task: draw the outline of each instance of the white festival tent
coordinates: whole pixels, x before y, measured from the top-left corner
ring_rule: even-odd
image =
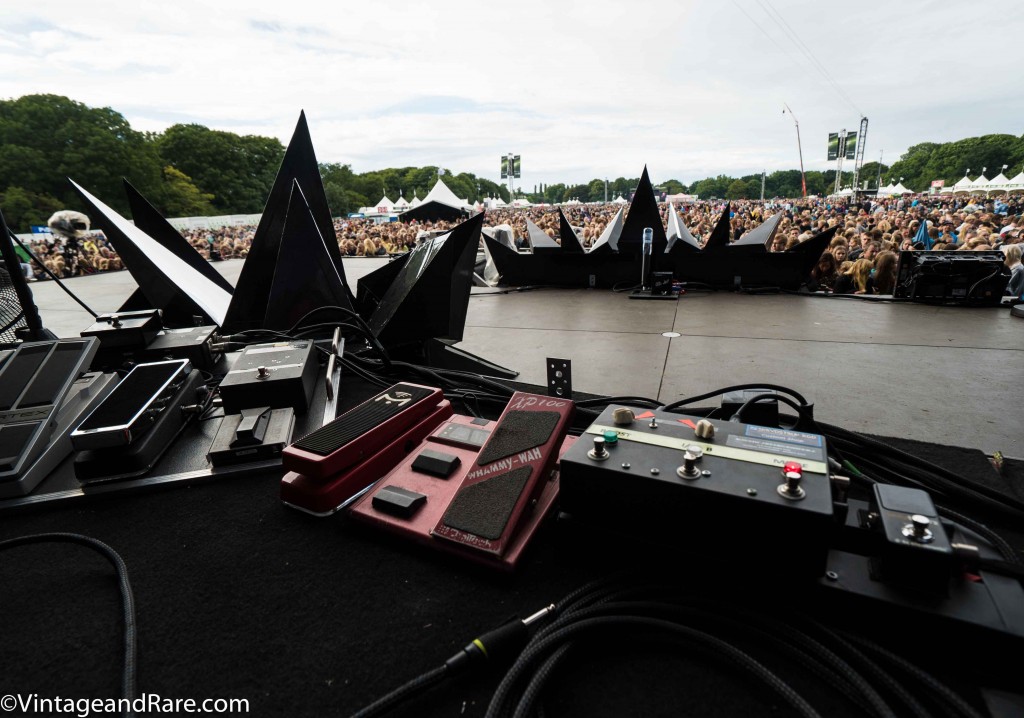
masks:
[[[1024,193],[1024,170],[1008,181],[1007,186],[1007,193]]]
[[[988,181],[986,188],[986,192],[988,196],[992,196],[994,194],[1004,194],[1008,192],[1009,180],[1001,171],[997,176]]]
[[[954,194],[971,192],[972,183],[971,180],[966,175],[953,185],[952,190]]]
[[[988,192],[988,180],[982,173],[969,187],[969,191],[974,194],[983,194]]]
[[[360,208],[359,212],[367,216],[386,215],[391,214],[395,212],[395,204],[385,195],[374,205]]]
[[[458,209],[470,209],[474,206],[466,199],[460,199],[445,185],[441,179],[438,179],[434,186],[421,203],[427,203],[432,201]]]

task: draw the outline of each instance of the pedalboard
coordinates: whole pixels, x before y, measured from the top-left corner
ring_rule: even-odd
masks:
[[[657,411],[641,411],[614,405],[607,408],[562,459],[560,507],[565,513],[617,534],[625,534],[680,551],[730,559],[736,565],[814,577],[821,576],[835,522],[832,492],[829,479],[825,438],[817,434]]]
[[[268,406],[272,408],[292,407],[296,413],[305,413],[310,405],[319,369],[313,342],[308,339],[273,343],[249,345],[243,349],[220,384],[220,395],[226,412],[236,414],[246,409]]]
[[[216,467],[280,459],[284,449],[291,440],[295,421],[295,412],[290,407],[275,409],[268,407],[259,407],[251,409],[245,409],[239,414],[225,416],[219,428],[207,457],[211,464]]]
[[[443,421],[452,415],[452,408],[440,389],[400,382],[351,409],[319,429],[303,437],[284,450],[282,462],[288,473],[282,478],[281,495],[283,503],[315,515],[328,515],[338,510],[343,504],[389,471]]]
[[[78,453],[74,462],[74,472],[81,483],[91,483],[136,477],[148,472],[185,426],[192,415],[183,410],[183,406],[197,404],[203,380],[186,359],[137,365],[71,434],[71,441]]]
[[[570,400],[516,392],[500,418],[495,421],[456,415],[444,422],[351,508],[353,518],[436,549],[450,552],[486,565],[511,571],[557,498],[559,486],[557,464],[560,453],[575,440],[566,434],[574,409]]]

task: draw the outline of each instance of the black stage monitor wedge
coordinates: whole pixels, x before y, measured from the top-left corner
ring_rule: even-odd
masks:
[[[997,250],[967,252],[966,251],[900,251],[894,296],[921,302],[995,306],[1000,304],[1010,277],[1010,272],[1005,266],[1003,253]]]
[[[336,243],[333,232],[325,237],[321,233],[297,180],[293,185],[262,326],[264,328],[285,331],[296,325],[312,311],[327,307],[337,307],[351,311],[352,307],[347,289],[331,258],[325,243]]]
[[[98,342],[94,338],[29,343],[22,343],[0,368],[0,482],[17,482],[44,450],[49,442],[60,407],[73,384],[88,367],[97,350]]]
[[[413,250],[367,323],[384,346],[400,346],[432,339],[459,341],[463,336],[471,289],[473,268],[484,217],[481,213],[457,226],[445,235],[425,240]]]
[[[222,327],[229,332],[262,327],[270,296],[271,286],[280,254],[280,249],[294,183],[299,184],[319,232],[325,240],[325,247],[349,296],[347,306],[351,307],[353,299],[349,289],[336,240],[331,216],[304,112],[300,116],[267,201],[236,286],[234,297]]]
[[[305,413],[310,405],[318,371],[314,342],[308,340],[295,340],[275,343],[248,345],[236,359],[231,369],[220,383],[220,393],[226,413],[239,413],[244,409],[267,406],[273,408],[291,407],[298,413]]]

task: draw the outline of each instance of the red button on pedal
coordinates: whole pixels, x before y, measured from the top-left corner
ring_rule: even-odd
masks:
[[[802,475],[802,467],[800,462],[786,462],[783,468],[783,474],[795,473],[798,475]]]

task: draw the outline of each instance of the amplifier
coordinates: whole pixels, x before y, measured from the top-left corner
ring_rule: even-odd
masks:
[[[900,251],[896,282],[893,293],[895,297],[927,302],[979,305],[1000,305],[1011,274],[1005,266],[1003,252],[992,251]]]

